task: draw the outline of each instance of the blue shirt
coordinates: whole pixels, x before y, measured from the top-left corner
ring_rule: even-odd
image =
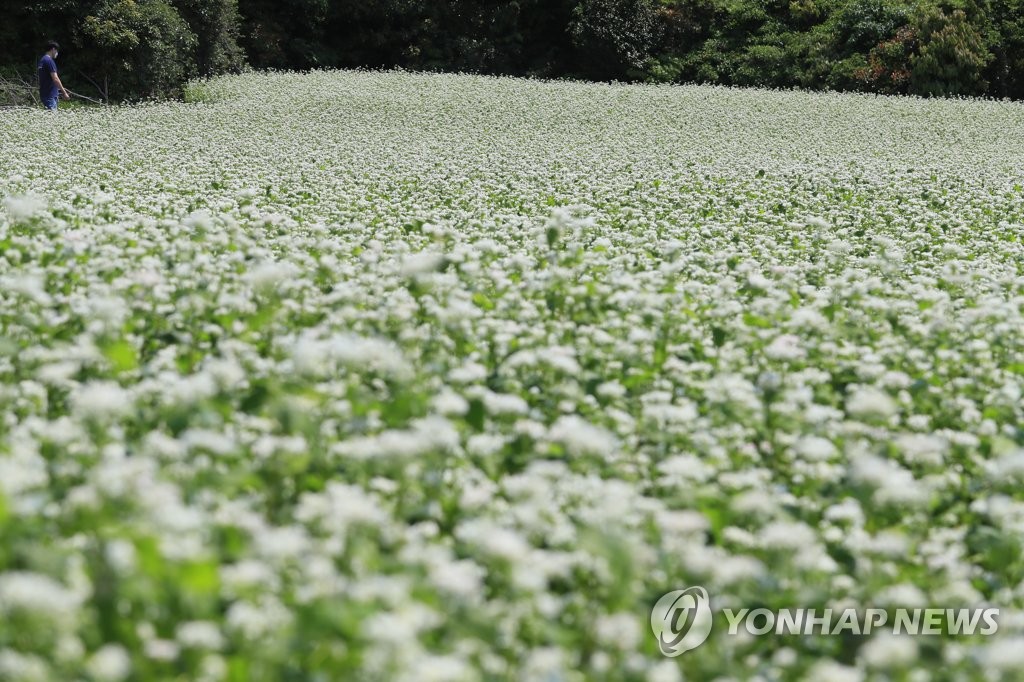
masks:
[[[57,73],[57,68],[53,58],[44,53],[38,64],[38,72],[40,96],[42,100],[52,99],[58,97],[58,87],[53,81],[53,74]]]

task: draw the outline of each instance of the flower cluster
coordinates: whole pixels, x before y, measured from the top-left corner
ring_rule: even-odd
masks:
[[[204,101],[42,114],[13,110],[0,122],[0,497],[0,680],[245,680],[320,679],[469,681],[894,680],[1012,680],[1024,669],[1024,273],[1024,108],[1016,104],[688,87],[600,85],[393,72],[243,74],[202,83]],[[1000,607],[997,637],[742,637],[714,630],[708,643],[678,659],[664,659],[647,628],[650,609],[665,591],[702,584],[722,608]]]

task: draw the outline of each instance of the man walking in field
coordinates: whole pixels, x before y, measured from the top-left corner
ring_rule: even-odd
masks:
[[[56,111],[58,104],[58,96],[61,92],[65,99],[70,99],[70,95],[63,85],[58,75],[55,60],[58,54],[59,46],[56,42],[51,41],[46,44],[46,52],[40,59],[38,65],[38,73],[40,97],[47,110]]]

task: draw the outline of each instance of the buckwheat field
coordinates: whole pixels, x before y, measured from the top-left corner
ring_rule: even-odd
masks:
[[[1024,672],[1024,246],[1024,108],[1020,104],[687,87],[596,85],[394,72],[247,75],[192,84],[188,103],[0,114],[0,464],[0,680],[544,682],[727,680],[1014,680]],[[693,585],[706,587],[715,607],[999,607],[996,636],[729,636],[722,618],[704,645],[678,658],[664,658],[649,626],[651,608],[663,593]]]

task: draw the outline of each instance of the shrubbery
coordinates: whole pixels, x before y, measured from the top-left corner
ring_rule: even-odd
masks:
[[[165,0],[102,0],[84,20],[81,32],[83,43],[105,56],[104,65],[98,66],[108,78],[112,78],[116,91],[146,96],[157,96],[171,93],[195,72],[194,56],[198,40],[178,12]]]
[[[611,74],[641,74],[659,40],[663,27],[654,4],[651,0],[582,0],[573,10],[570,32],[574,46],[585,58],[581,64],[583,71],[601,77]]]
[[[184,83],[190,78],[233,70],[245,64],[245,56],[238,42],[240,25],[237,0],[38,0],[5,14],[6,24],[0,27],[0,64],[6,64],[24,80],[34,80],[34,65],[45,40],[56,39],[62,44],[59,65],[64,83],[73,89],[89,90],[93,95],[118,99],[174,96],[180,94]]]
[[[1015,74],[1017,51],[1005,49],[1024,38],[1020,25],[1021,7],[996,7],[996,3],[862,0],[794,0],[790,3],[710,0],[673,0],[664,15],[670,23],[686,23],[687,29],[667,32],[671,36],[648,66],[648,77],[658,80],[715,82],[724,84],[843,89],[926,95],[974,95],[1021,96],[1020,81]]]
[[[927,95],[983,95],[1024,98],[1024,0],[133,0],[39,0],[11,11],[0,33],[0,64],[21,64],[29,73],[37,43],[52,36],[66,43],[61,66],[98,82],[109,77],[113,97],[179,94],[187,78],[236,70],[248,63],[257,68],[391,67],[610,80],[641,80],[849,90]]]

